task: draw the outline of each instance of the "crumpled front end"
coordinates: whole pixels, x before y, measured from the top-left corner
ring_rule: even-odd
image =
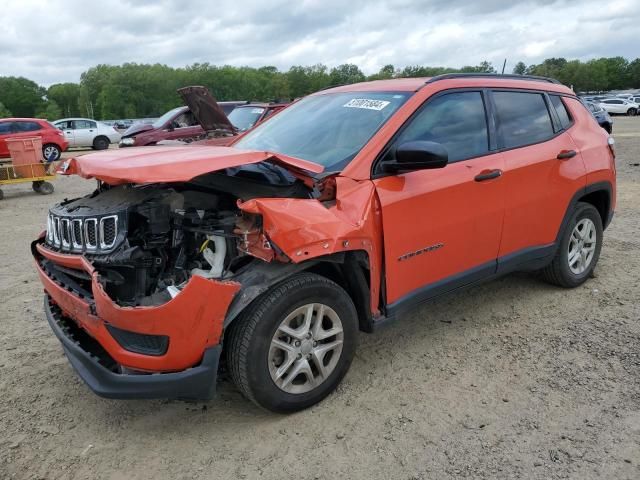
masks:
[[[41,238],[32,244],[36,267],[45,290],[45,311],[50,325],[62,343],[69,359],[80,375],[95,392],[105,397],[120,398],[210,398],[214,391],[221,337],[225,315],[234,296],[240,287],[237,283],[221,281],[194,276],[175,297],[163,304],[152,306],[121,307],[106,294],[99,274],[83,256],[59,253],[47,247]]]

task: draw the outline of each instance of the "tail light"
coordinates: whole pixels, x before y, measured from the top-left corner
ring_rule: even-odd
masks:
[[[614,159],[615,159],[616,155],[615,150],[615,141],[613,137],[609,135],[608,140],[608,146],[612,154]]]

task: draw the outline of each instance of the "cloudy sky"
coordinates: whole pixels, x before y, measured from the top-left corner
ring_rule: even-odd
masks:
[[[21,0],[3,3],[0,37],[0,75],[26,76],[44,85],[67,81],[78,81],[81,72],[99,63],[118,64],[126,62],[155,63],[182,66],[196,62],[253,66],[274,65],[282,69],[295,65],[356,63],[367,73],[376,72],[382,66],[390,63],[398,67],[409,65],[453,66],[474,65],[486,59],[497,66],[507,57],[509,71],[519,59],[530,65],[551,56],[583,59],[621,55],[631,59],[640,56],[640,0],[407,0],[269,0],[110,0],[101,2],[82,0]]]

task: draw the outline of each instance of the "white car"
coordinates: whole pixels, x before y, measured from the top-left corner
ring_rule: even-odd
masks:
[[[107,149],[111,143],[119,143],[121,135],[115,128],[104,123],[90,119],[82,118],[66,118],[52,122],[54,126],[61,130],[69,143],[69,147],[90,147],[98,150]]]
[[[604,98],[606,99],[599,100],[598,104],[606,111],[611,114],[625,114],[631,116],[635,116],[638,112],[640,107],[637,103],[629,101],[625,99],[621,98]]]

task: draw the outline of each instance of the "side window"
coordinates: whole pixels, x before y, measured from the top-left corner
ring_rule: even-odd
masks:
[[[481,92],[456,92],[442,95],[424,105],[397,138],[394,145],[412,141],[429,141],[439,143],[446,147],[449,157],[449,162],[455,162],[488,153],[489,144],[488,131],[484,104]],[[389,156],[393,155],[390,150]]]
[[[20,132],[25,132],[36,131],[41,129],[41,127],[38,123],[25,121],[26,122],[16,122],[14,123],[15,131]]]
[[[0,135],[12,133],[12,127],[13,123],[11,122],[3,122],[1,123],[0,124]]]
[[[547,106],[543,95],[538,93],[497,91],[493,93],[495,102],[499,128],[502,134],[505,148],[513,148],[536,143],[549,139],[554,135],[553,127]]]
[[[567,128],[571,125],[572,121],[570,116],[560,96],[554,95],[550,95],[551,102],[553,105],[557,113],[560,120],[560,123],[563,129]]]
[[[88,121],[84,120],[76,120],[75,122],[74,120],[74,125],[75,129],[86,129],[95,128],[95,123],[93,122]]]

